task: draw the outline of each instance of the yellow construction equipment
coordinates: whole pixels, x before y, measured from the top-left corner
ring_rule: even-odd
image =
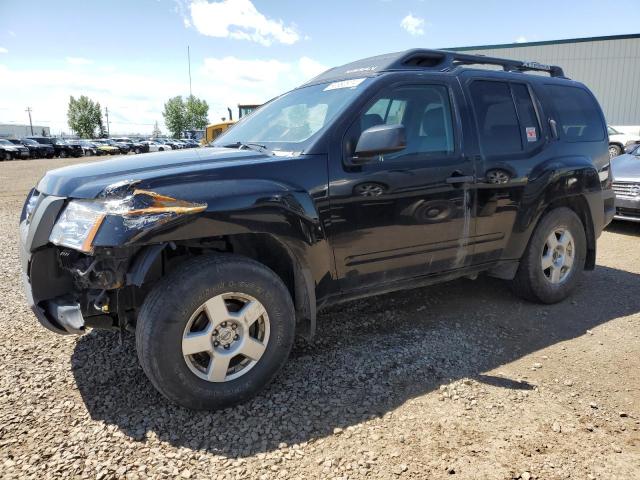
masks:
[[[202,145],[206,145],[212,141],[233,125],[237,121],[232,119],[232,112],[230,108],[228,109],[230,118],[229,120],[224,120],[218,123],[208,125],[205,130],[205,133],[201,141]],[[238,118],[241,118],[261,106],[262,105],[246,104],[238,104]]]

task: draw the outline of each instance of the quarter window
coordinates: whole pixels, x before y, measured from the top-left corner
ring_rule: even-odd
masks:
[[[568,141],[579,142],[600,141],[604,139],[604,128],[599,108],[593,98],[588,92],[581,88],[556,85],[550,85],[548,88],[558,116],[558,122],[564,135],[564,139]]]

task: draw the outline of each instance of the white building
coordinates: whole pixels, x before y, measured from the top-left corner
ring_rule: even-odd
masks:
[[[34,135],[43,136],[50,136],[50,131],[49,127],[42,126],[38,125],[33,125],[33,135],[32,133],[30,125],[12,124],[0,124],[0,138],[22,138],[28,136]]]
[[[640,126],[640,34],[620,35],[510,44],[448,48],[451,50],[482,55],[538,62],[560,66],[568,77],[586,84],[595,94],[603,108],[608,124],[638,133]]]

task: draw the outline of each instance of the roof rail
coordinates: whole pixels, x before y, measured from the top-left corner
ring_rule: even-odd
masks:
[[[504,71],[517,72],[533,71],[546,72],[553,77],[566,78],[561,67],[553,65],[548,65],[536,62],[515,60],[492,57],[481,55],[467,54],[444,50],[414,49],[406,52],[390,65],[388,65],[387,70],[403,69],[410,68],[436,68],[442,71],[448,71],[453,69],[458,66],[467,65],[492,65],[501,66]]]
[[[304,85],[317,84],[323,82],[374,76],[381,72],[390,71],[422,70],[445,71],[450,71],[461,66],[482,64],[501,66],[505,71],[514,72],[536,71],[548,73],[552,77],[566,78],[562,69],[558,66],[546,65],[536,62],[528,62],[461,53],[454,51],[427,49],[414,49],[406,51],[390,53],[362,59],[337,67],[332,68],[309,80]]]

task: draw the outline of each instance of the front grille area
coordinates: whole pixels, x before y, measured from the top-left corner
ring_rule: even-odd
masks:
[[[613,182],[613,189],[616,195],[616,196],[634,198],[640,196],[640,183],[630,182]]]

